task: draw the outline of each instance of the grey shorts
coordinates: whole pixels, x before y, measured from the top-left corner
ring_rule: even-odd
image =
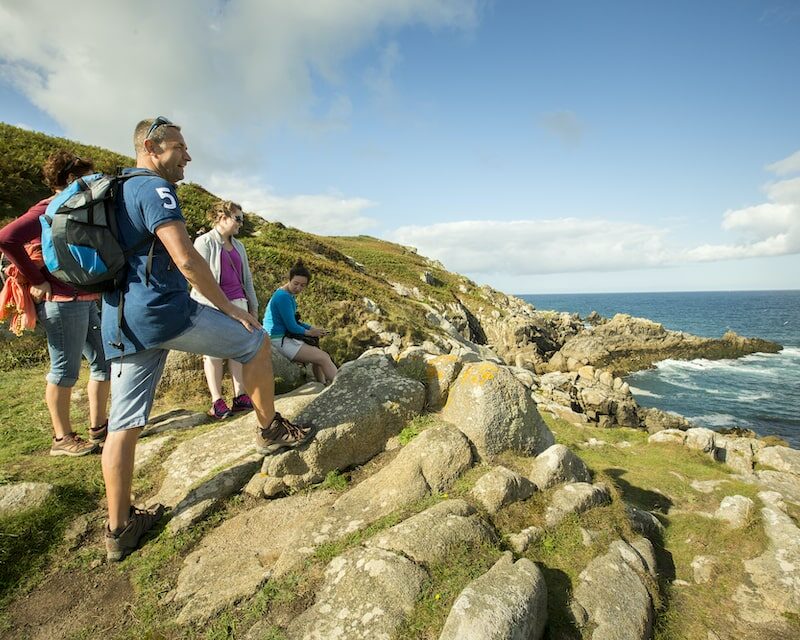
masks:
[[[272,347],[272,349],[292,361],[299,351],[300,349],[305,343],[297,339],[284,336],[285,337],[274,338],[270,338]]]
[[[249,305],[248,300],[245,298],[241,299],[237,299],[231,300],[232,303],[244,311],[248,311]],[[212,356],[204,354],[204,360],[208,360],[214,362],[224,362],[224,360],[220,358],[216,358]]]
[[[112,432],[141,427],[147,423],[158,383],[162,374],[168,353],[171,349],[247,363],[257,354],[265,340],[266,333],[259,329],[249,332],[237,321],[210,306],[198,305],[198,310],[190,317],[190,327],[178,336],[155,347],[111,360],[111,407],[108,430]]]

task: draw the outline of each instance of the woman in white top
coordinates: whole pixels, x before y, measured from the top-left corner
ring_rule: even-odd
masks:
[[[207,217],[214,228],[196,238],[194,246],[207,262],[226,296],[236,305],[254,315],[258,315],[258,304],[245,248],[242,243],[233,237],[239,232],[243,223],[243,212],[240,205],[229,201],[220,201],[213,206]],[[212,400],[212,406],[207,414],[218,419],[229,417],[233,412],[252,410],[252,403],[245,391],[242,379],[242,365],[234,360],[228,360],[228,367],[233,381],[234,397],[230,408],[222,396],[223,359],[204,356],[204,369]],[[190,295],[202,304],[214,306],[194,288]]]

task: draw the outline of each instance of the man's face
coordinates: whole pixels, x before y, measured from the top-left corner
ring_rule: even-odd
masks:
[[[163,141],[159,144],[154,144],[151,153],[151,159],[156,168],[156,172],[165,179],[175,184],[183,179],[185,166],[192,160],[181,131],[174,127],[168,127]]]

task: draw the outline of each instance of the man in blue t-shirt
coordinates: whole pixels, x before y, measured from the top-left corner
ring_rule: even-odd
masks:
[[[137,168],[123,170],[133,176],[122,182],[117,208],[120,243],[126,251],[132,250],[122,287],[103,296],[102,334],[107,359],[111,361],[111,411],[102,460],[109,514],[105,537],[108,560],[118,561],[137,547],[142,537],[162,515],[163,506],[145,510],[132,507],[130,499],[136,442],[149,417],[157,385],[170,349],[236,360],[243,364],[243,383],[253,403],[259,426],[255,435],[257,451],[266,454],[308,442],[314,429],[294,425],[274,411],[274,387],[269,340],[256,319],[227,299],[205,261],[195,249],[188,235],[174,185],[183,179],[185,165],[192,160],[179,126],[162,117],[140,121],[134,133]],[[188,294],[189,283],[217,308],[197,304]]]

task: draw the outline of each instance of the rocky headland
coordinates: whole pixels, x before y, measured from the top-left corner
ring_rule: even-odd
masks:
[[[251,414],[212,424],[204,413],[205,385],[199,358],[172,353],[158,394],[157,411],[138,444],[133,492],[138,503],[166,503],[169,514],[139,550],[118,566],[104,564],[102,487],[97,457],[69,460],[46,457],[49,435],[40,388],[43,370],[36,357],[42,340],[28,336],[31,352],[4,348],[0,361],[8,378],[20,381],[4,402],[0,483],[0,637],[11,639],[101,638],[296,640],[376,639],[393,640],[567,640],[783,640],[800,637],[800,453],[773,439],[717,433],[671,414],[638,406],[623,375],[666,358],[727,358],[781,349],[776,343],[729,334],[712,340],[669,330],[649,320],[620,315],[608,319],[539,310],[517,298],[476,284],[407,248],[369,238],[322,238],[248,216],[245,241],[263,301],[299,252],[315,274],[314,285],[300,302],[305,318],[334,330],[322,343],[343,366],[328,388],[309,382],[308,372],[274,354],[279,412],[320,428],[317,437],[302,448],[265,457],[254,453],[255,417]],[[190,230],[198,231],[210,195],[195,184],[181,190]],[[83,411],[86,398],[76,389],[72,402]]]
[[[473,343],[442,314],[431,308],[428,326],[439,328],[419,345],[402,346],[394,338],[347,363],[331,387],[303,382],[306,372],[275,355],[276,371],[300,386],[277,400],[278,410],[293,419],[319,425],[319,435],[306,447],[265,457],[253,453],[254,415],[203,428],[204,415],[178,411],[153,421],[139,444],[137,475],[151,479],[139,500],[167,504],[171,512],[158,537],[142,549],[188,534],[192,542],[176,551],[157,600],[158,617],[170,632],[158,637],[191,637],[211,628],[221,614],[239,618],[236,638],[435,638],[446,639],[544,638],[651,639],[694,585],[705,589],[722,573],[733,605],[705,625],[708,638],[787,638],[797,633],[800,610],[800,452],[757,439],[722,435],[661,412],[640,409],[623,379],[596,363],[595,354],[618,354],[628,334],[648,353],[675,356],[669,344],[715,353],[719,342],[668,332],[648,321],[621,316],[587,329],[575,316],[546,314],[547,324],[536,325],[536,310],[523,312],[549,345],[546,351],[535,341],[506,350]],[[693,479],[675,462],[676,496],[654,478],[633,485],[619,474],[633,455],[688,460],[690,467],[708,469]],[[710,537],[686,567],[680,567],[670,542],[670,527],[687,518],[709,521],[698,530],[720,532],[720,551]],[[0,504],[6,517],[45,502],[53,488],[43,483],[10,483],[0,487]],[[185,384],[199,363],[176,353],[168,364],[165,385]],[[14,612],[24,606],[11,603],[8,638],[63,637],[42,634]],[[733,535],[763,540],[734,563],[720,556]],[[97,546],[100,513],[89,516],[68,544]],[[578,564],[547,554],[571,535],[579,536]],[[542,368],[517,366],[517,353],[551,354]],[[272,592],[287,602],[262,606],[262,619],[253,618],[251,607]],[[760,342],[723,339],[744,353]],[[499,322],[485,332],[496,336]],[[302,596],[291,592],[302,582]]]

